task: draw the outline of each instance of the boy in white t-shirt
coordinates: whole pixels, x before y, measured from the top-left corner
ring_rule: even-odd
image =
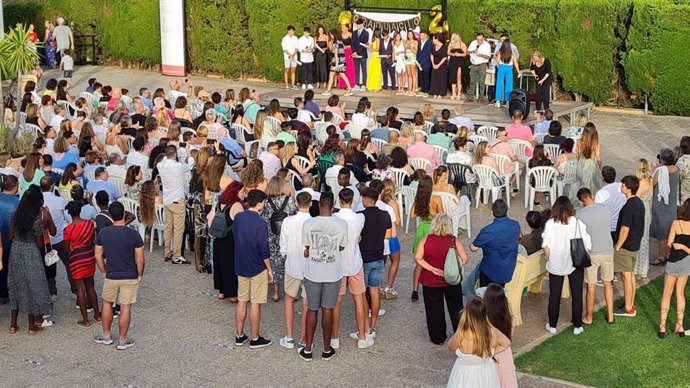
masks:
[[[67,81],[68,85],[70,85],[73,74],[74,66],[74,61],[70,54],[72,53],[69,49],[65,49],[60,62],[60,69],[63,70],[63,76]]]
[[[305,263],[302,233],[304,223],[311,218],[309,211],[312,202],[311,195],[306,192],[300,192],[296,197],[299,210],[295,215],[287,217],[282,223],[280,237],[280,254],[286,257],[284,287],[285,294],[284,309],[286,336],[280,339],[279,344],[288,349],[293,349],[295,345],[293,337],[294,307],[295,299],[302,293],[302,315],[300,325],[300,338],[297,346],[300,351],[305,345],[305,333],[307,314],[307,297],[304,291],[303,280]]]

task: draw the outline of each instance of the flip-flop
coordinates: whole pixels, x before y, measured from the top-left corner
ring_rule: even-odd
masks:
[[[10,326],[8,332],[10,334],[14,334],[18,331],[19,327],[17,326]]]
[[[650,263],[650,265],[655,266],[663,266],[665,264],[665,260],[661,261],[659,261]]]
[[[85,322],[81,321],[77,321],[76,325],[77,324],[78,327],[79,325],[79,327],[87,329],[91,327],[91,325],[90,323],[87,325],[83,323]]]

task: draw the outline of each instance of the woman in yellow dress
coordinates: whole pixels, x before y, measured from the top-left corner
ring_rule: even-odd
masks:
[[[368,65],[367,74],[368,74],[366,86],[367,90],[372,91],[377,91],[381,90],[382,76],[381,59],[378,57],[381,40],[380,38],[381,32],[380,28],[376,28],[373,33],[373,40],[369,47],[372,51]]]

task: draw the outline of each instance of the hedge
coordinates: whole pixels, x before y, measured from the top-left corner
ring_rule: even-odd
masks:
[[[671,114],[690,115],[690,90],[684,83],[679,81],[687,78],[688,61],[684,42],[690,32],[690,5],[675,5],[667,1],[653,1],[637,2],[633,10],[625,52],[622,62],[626,73],[626,84],[631,93],[649,95],[652,107],[658,114]]]
[[[654,110],[659,113],[690,115],[690,89],[682,84],[689,61],[681,46],[690,32],[690,0],[448,0],[451,31],[460,33],[464,41],[470,42],[478,30],[494,38],[506,31],[521,51],[521,67],[528,66],[531,50],[540,50],[552,61],[559,88],[600,104],[628,93],[649,96]],[[336,27],[338,14],[342,11],[343,0],[186,0],[188,66],[190,70],[217,73],[233,77],[259,76],[272,80],[282,79],[282,61],[280,42],[288,23],[296,26],[299,34],[302,26],[322,24],[328,29]],[[160,57],[158,2],[151,0],[53,0],[40,2],[34,1],[14,1],[4,6],[6,24],[10,26],[21,20],[35,23],[39,34],[43,33],[42,20],[63,15],[77,33],[98,32],[103,55],[128,62],[159,63]],[[360,6],[429,7],[438,4],[438,0],[359,0]],[[422,12],[422,28],[427,29],[430,19],[429,12]]]

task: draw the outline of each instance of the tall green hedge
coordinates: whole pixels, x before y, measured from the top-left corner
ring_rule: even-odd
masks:
[[[690,90],[685,83],[678,81],[686,79],[689,62],[685,43],[690,32],[690,5],[675,5],[668,1],[659,0],[655,1],[636,1],[630,24],[625,53],[622,62],[625,70],[627,87],[632,93],[650,95],[650,101],[656,113],[690,115]]]
[[[531,50],[540,50],[551,60],[561,89],[577,94],[597,103],[604,103],[619,95],[619,90],[648,95],[655,111],[661,113],[690,115],[690,90],[683,82],[690,64],[683,46],[690,33],[690,0],[449,0],[448,19],[452,31],[460,33],[464,41],[470,42],[478,30],[494,38],[504,31],[521,50],[521,67],[527,67]],[[282,60],[280,42],[288,23],[296,26],[299,34],[302,26],[322,24],[329,29],[337,26],[337,18],[343,7],[343,0],[186,0],[188,64],[192,69],[234,76],[257,76],[275,80],[282,79]],[[22,21],[35,23],[39,34],[43,33],[42,20],[64,16],[77,33],[98,33],[104,56],[127,61],[151,64],[160,62],[160,48],[158,2],[154,0],[24,0],[4,4],[6,26]],[[359,0],[360,6],[431,8],[439,0]],[[422,28],[427,29],[430,19],[429,12],[422,12]]]

